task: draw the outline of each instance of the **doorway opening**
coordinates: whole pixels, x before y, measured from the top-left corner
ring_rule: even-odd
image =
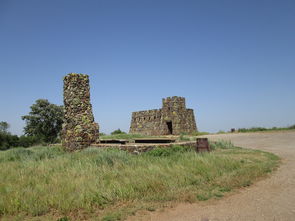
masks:
[[[172,121],[168,121],[166,122],[168,130],[168,135],[172,135],[173,133]]]

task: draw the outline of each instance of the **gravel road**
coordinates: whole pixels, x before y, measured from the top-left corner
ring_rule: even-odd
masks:
[[[149,212],[140,213],[135,216],[129,218],[128,220],[157,221],[295,221],[295,131],[283,131],[281,132],[249,133],[213,135],[205,136],[212,140],[231,140],[237,146],[268,151],[276,154],[281,157],[282,163],[278,169],[271,176],[256,183],[247,188],[240,189],[219,200],[210,200],[206,202],[200,202],[192,204],[184,203],[163,211]]]

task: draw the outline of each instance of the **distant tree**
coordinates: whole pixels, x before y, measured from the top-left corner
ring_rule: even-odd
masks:
[[[0,121],[0,150],[5,150],[9,148],[9,142],[8,142],[10,134],[8,132],[9,124],[6,122],[2,121],[1,123]]]
[[[118,129],[116,130],[112,132],[111,131],[111,135],[122,134],[127,134],[119,129]]]
[[[0,122],[0,150],[4,150],[8,149],[12,147],[17,147],[19,144],[19,139],[17,135],[12,135],[12,134],[8,132],[9,124],[6,122],[2,122],[4,121]]]
[[[0,133],[7,133],[8,132],[9,124],[7,122],[1,121],[0,124]]]
[[[53,143],[57,138],[62,128],[63,118],[63,106],[59,106],[54,104],[51,104],[48,100],[44,99],[38,99],[31,107],[30,106],[31,110],[28,115],[22,116],[22,119],[26,121],[26,125],[24,129],[25,134],[29,136],[34,136],[47,143]]]

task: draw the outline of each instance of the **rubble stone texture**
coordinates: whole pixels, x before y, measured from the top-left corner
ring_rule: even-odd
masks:
[[[197,131],[197,128],[195,119],[193,109],[187,109],[185,103],[185,98],[181,97],[173,96],[175,97],[168,97],[162,100],[163,105],[161,109],[157,109],[144,111],[134,112],[132,114],[131,124],[129,133],[135,134],[152,135],[156,136],[161,135],[180,135],[181,133],[185,133],[190,134]]]
[[[96,142],[98,138],[99,130],[98,124],[94,122],[94,119],[92,111],[92,107],[90,101],[90,96],[89,79],[88,75],[71,73],[64,77],[64,111],[65,109],[64,118],[64,122],[62,132],[62,143],[65,148],[70,151],[86,148],[92,143]]]

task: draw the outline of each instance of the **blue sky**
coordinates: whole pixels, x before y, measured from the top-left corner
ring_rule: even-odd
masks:
[[[160,108],[162,98],[170,96],[182,96],[186,98],[187,107],[194,109],[199,130],[213,132],[233,128],[259,126],[269,127],[276,126],[287,126],[295,123],[295,27],[295,0],[273,0],[192,0],[112,0],[80,1],[0,0],[0,102],[0,121],[6,121],[11,125],[10,132],[21,135],[24,124],[20,116],[27,114],[36,99],[44,98],[55,104],[62,104],[63,76],[71,72],[90,74],[91,98],[95,119],[99,124],[102,132],[108,133],[118,128],[128,132],[132,111]]]

